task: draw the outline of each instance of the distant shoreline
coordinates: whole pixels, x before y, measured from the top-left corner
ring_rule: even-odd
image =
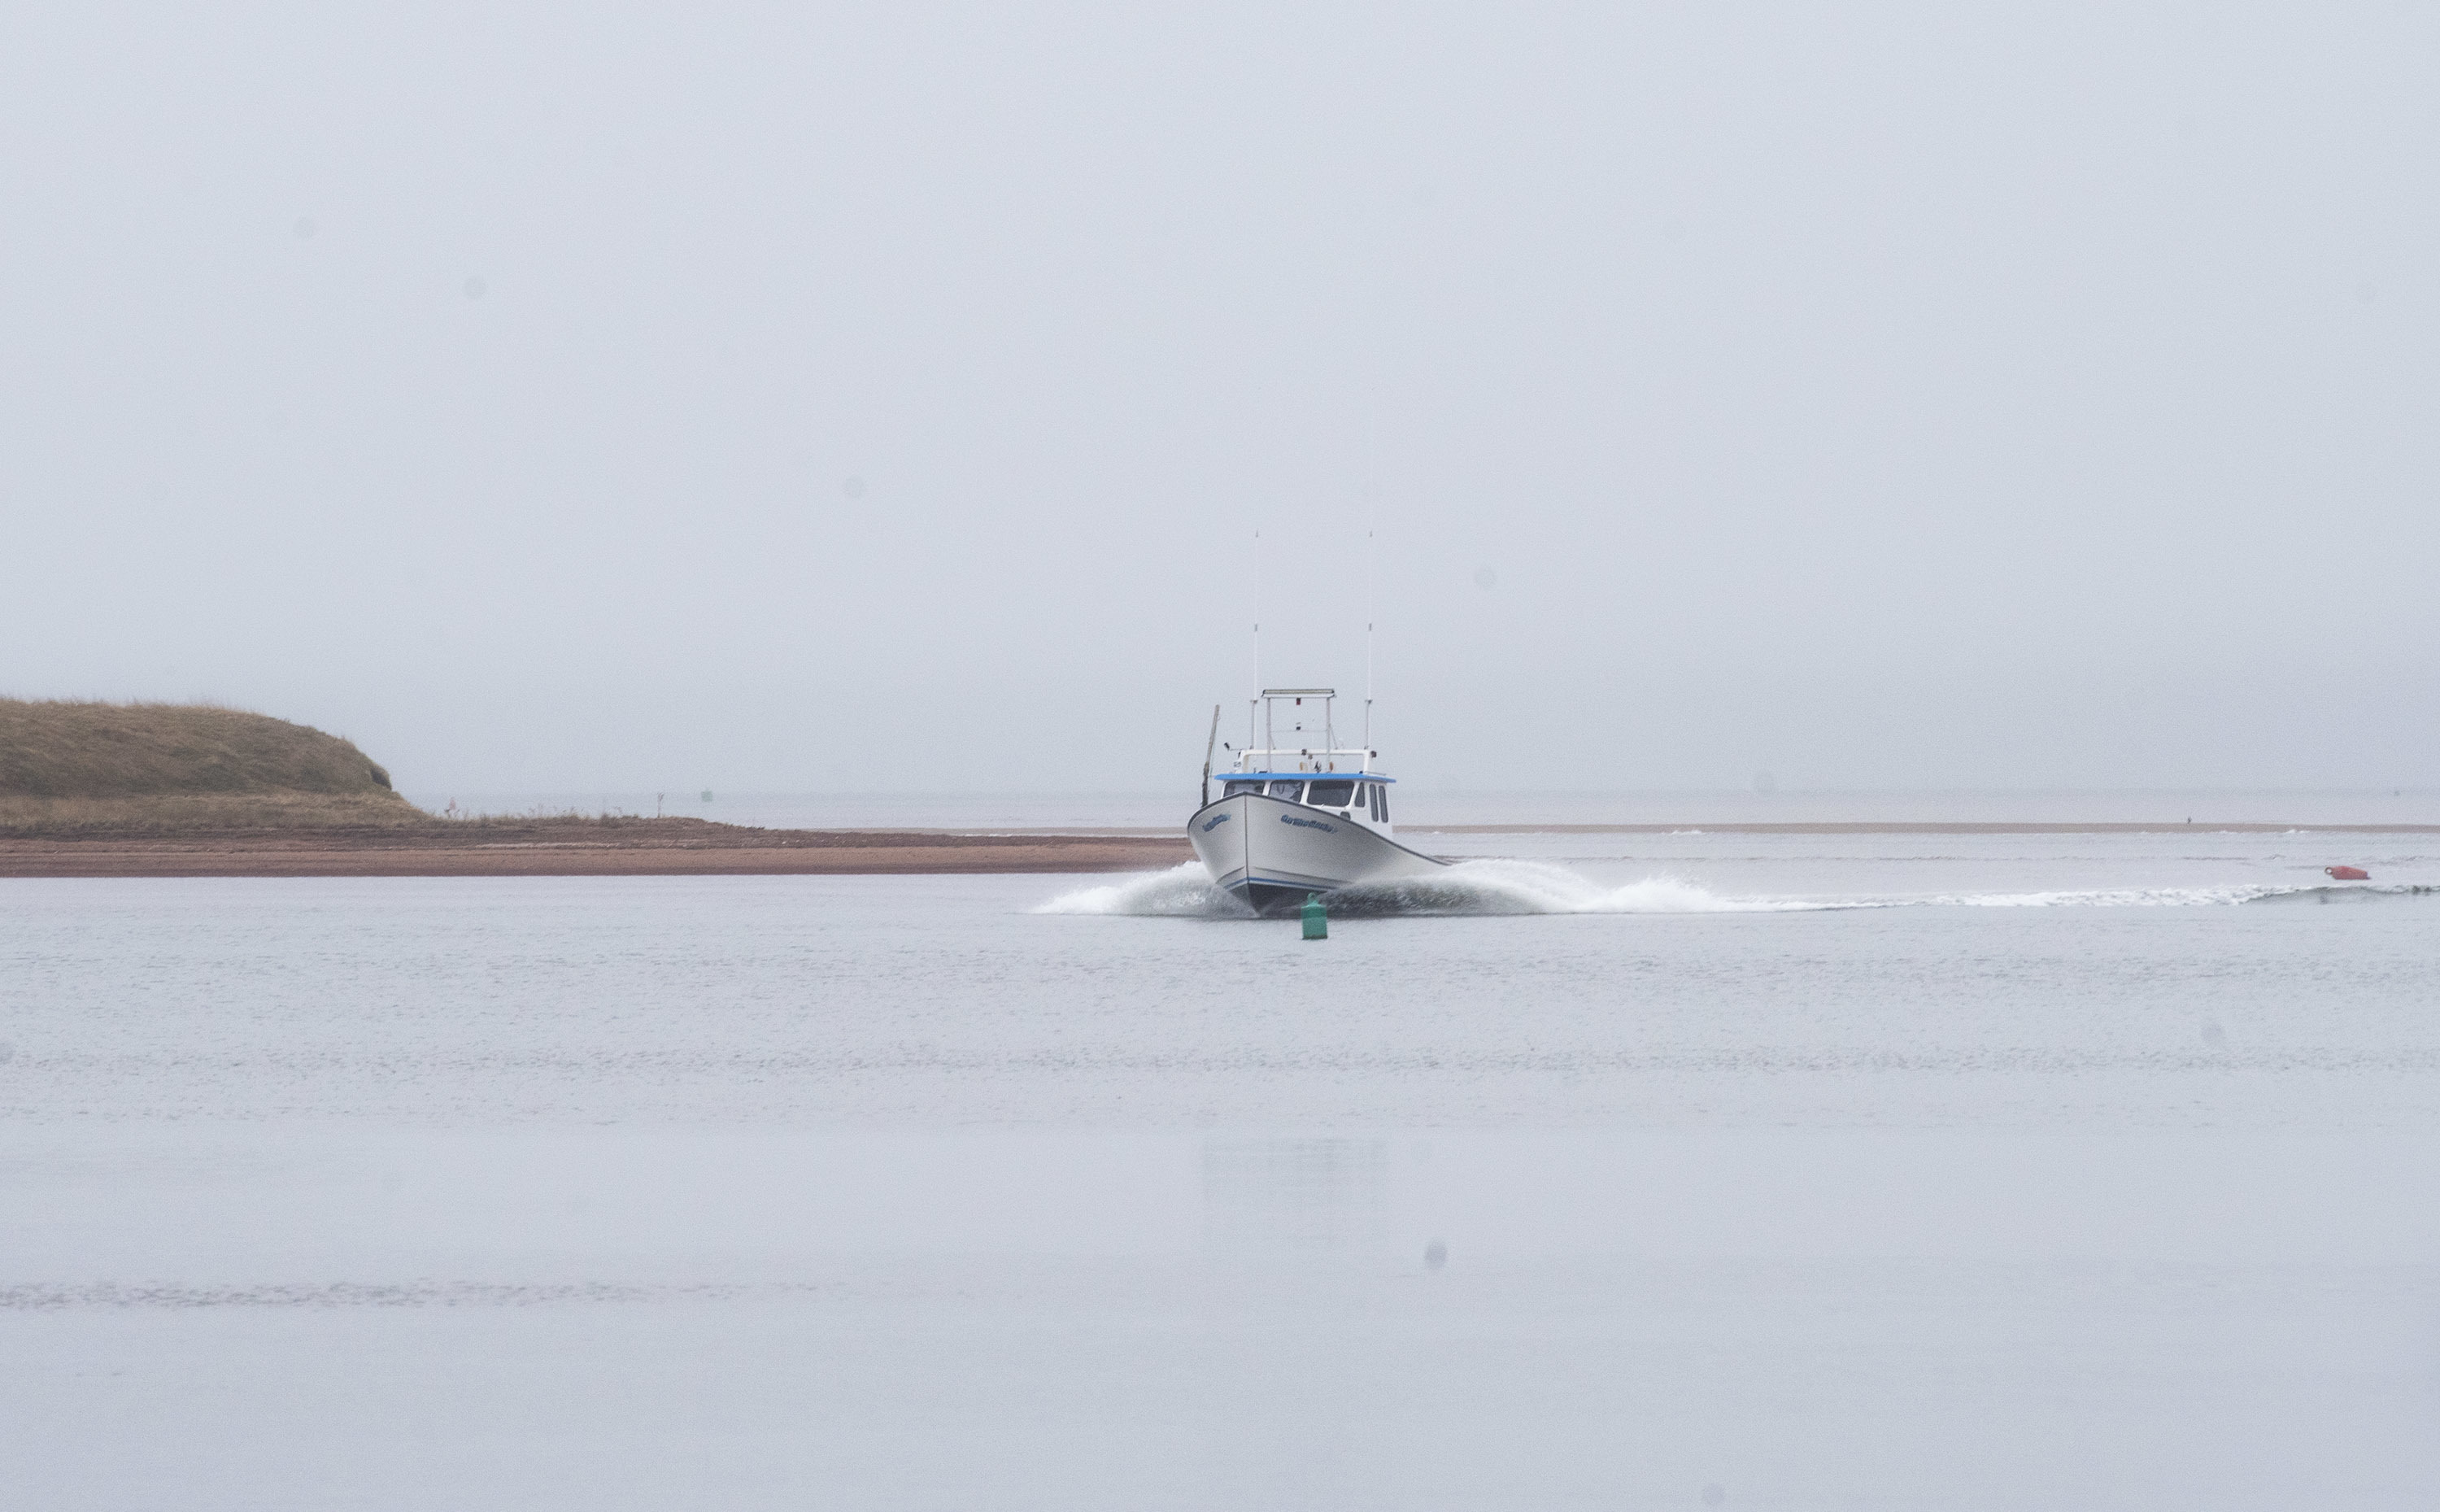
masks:
[[[911,831],[775,831],[689,823],[675,834],[644,820],[613,828],[547,824],[527,828],[439,824],[394,830],[108,833],[86,836],[0,836],[0,877],[312,877],[887,874],[1124,872],[1170,866],[1193,857],[1185,839],[1117,835],[972,835]]]
[[[1140,872],[1177,865],[1193,857],[1182,837],[1153,832],[877,830],[843,831],[765,830],[686,822],[683,829],[645,820],[607,828],[580,824],[465,827],[439,824],[394,829],[256,831],[220,834],[170,831],[58,836],[0,836],[0,878],[365,877],[997,874]],[[2440,834],[2440,824],[2285,824],[2267,822],[1833,822],[1453,825],[1408,828],[1408,835],[1690,835],[1871,836],[2315,834],[2327,835]]]

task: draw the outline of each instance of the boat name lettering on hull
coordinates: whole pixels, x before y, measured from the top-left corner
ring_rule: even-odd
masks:
[[[1283,823],[1300,827],[1316,829],[1328,833],[1337,834],[1336,826],[1319,821],[1283,814],[1280,819]]]
[[[1208,833],[1219,824],[1227,821],[1232,817],[1229,814],[1223,813],[1214,817],[1200,826],[1203,832]]]

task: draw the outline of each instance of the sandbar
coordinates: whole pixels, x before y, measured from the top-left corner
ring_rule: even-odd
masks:
[[[1153,870],[1193,858],[1184,838],[1100,835],[965,835],[939,832],[780,831],[706,826],[682,837],[630,832],[588,835],[447,834],[439,826],[406,832],[99,835],[91,837],[0,837],[0,877],[171,877],[727,875],[1094,873]]]

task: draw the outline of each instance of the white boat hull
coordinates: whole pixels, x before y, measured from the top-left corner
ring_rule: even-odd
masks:
[[[1309,896],[1355,884],[1430,875],[1445,865],[1345,817],[1281,799],[1247,794],[1223,799],[1199,809],[1188,823],[1188,838],[1215,883],[1266,915],[1294,910]]]

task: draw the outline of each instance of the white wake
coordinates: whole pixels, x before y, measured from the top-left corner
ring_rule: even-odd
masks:
[[[1359,917],[1567,914],[1691,913],[1804,911],[1842,906],[1819,901],[1726,896],[1692,882],[1670,876],[1652,876],[1620,886],[1604,885],[1560,865],[1517,859],[1484,858],[1459,862],[1428,877],[1358,885],[1331,893],[1328,905],[1335,915]]]
[[[1333,917],[1357,917],[1786,911],[1844,906],[1798,900],[1745,899],[1719,896],[1697,885],[1673,878],[1654,877],[1619,887],[1606,887],[1560,866],[1524,860],[1480,859],[1459,862],[1426,878],[1357,885],[1328,893],[1328,906]],[[1250,909],[1211,884],[1200,861],[1190,861],[1169,871],[1081,889],[1055,897],[1032,911],[1042,914],[1084,914],[1223,919],[1253,917]]]
[[[1459,862],[1427,877],[1354,886],[1327,894],[1328,910],[1335,918],[1599,914],[1762,913],[1926,907],[2027,909],[2216,907],[2263,902],[2359,901],[2431,892],[2431,887],[2374,885],[2309,886],[2253,884],[2206,887],[1817,898],[1727,895],[1680,878],[1656,875],[1616,887],[1597,882],[1561,865],[1519,859],[1482,858]],[[1136,875],[1063,893],[1031,911],[1040,914],[1129,916],[1223,920],[1253,918],[1251,909],[1213,885],[1198,860],[1160,873]]]
[[[1038,914],[1106,915],[1226,919],[1253,917],[1252,910],[1212,884],[1201,861],[1193,859],[1162,873],[1129,876],[1118,882],[1088,887],[1067,892],[1031,910]]]

